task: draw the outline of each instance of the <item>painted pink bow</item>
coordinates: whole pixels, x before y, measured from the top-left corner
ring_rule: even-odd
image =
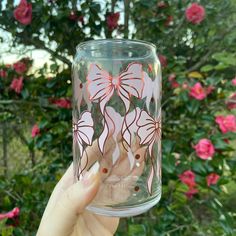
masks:
[[[147,145],[149,146],[149,154],[151,155],[153,145],[155,142],[156,141],[161,138],[161,123],[160,118],[157,118],[156,120],[149,115],[146,111],[142,110],[139,117],[137,121],[137,124],[138,128],[137,133],[140,138],[140,144]]]
[[[141,145],[146,145],[148,146],[149,154],[151,158],[151,170],[148,177],[147,185],[149,193],[152,194],[152,183],[155,171],[154,168],[153,158],[152,151],[154,143],[161,139],[161,122],[160,118],[155,119],[150,116],[146,111],[142,110],[139,117],[137,121],[138,130],[137,131],[137,135],[139,136]]]
[[[93,129],[94,123],[91,114],[91,112],[86,111],[82,113],[80,118],[77,123],[73,124],[73,130],[74,138],[77,142],[80,150],[80,154],[82,158],[83,152],[83,144],[92,145],[92,140],[94,133],[94,127]]]
[[[131,95],[141,99],[144,85],[144,81],[143,80],[144,76],[143,74],[142,65],[138,63],[132,63],[128,65],[125,71],[124,71],[118,76],[113,77],[107,72],[101,69],[98,65],[94,64],[91,65],[89,71],[87,78],[87,83],[88,81],[87,87],[89,95],[91,101],[99,100],[100,104],[100,108],[103,115],[104,115],[104,111],[106,103],[110,100],[115,90],[122,100],[125,105],[126,113],[129,109],[130,105],[130,99]]]

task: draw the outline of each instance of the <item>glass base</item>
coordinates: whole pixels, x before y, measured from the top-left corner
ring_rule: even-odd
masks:
[[[128,207],[122,206],[124,207],[119,206],[115,207],[117,206],[110,207],[98,206],[89,205],[86,209],[92,212],[93,213],[100,215],[114,217],[129,217],[141,214],[147,211],[158,203],[161,197],[161,190],[154,198],[144,203],[130,206]]]

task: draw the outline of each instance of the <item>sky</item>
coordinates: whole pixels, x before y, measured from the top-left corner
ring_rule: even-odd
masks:
[[[50,54],[43,50],[37,50],[30,48],[20,47],[12,48],[11,45],[12,38],[10,34],[0,29],[0,34],[2,38],[3,36],[4,42],[0,44],[0,64],[11,64],[17,61],[23,57],[29,57],[33,59],[34,59],[34,65],[35,69],[42,67],[42,65],[46,62],[50,62]],[[23,53],[20,52],[23,50]]]

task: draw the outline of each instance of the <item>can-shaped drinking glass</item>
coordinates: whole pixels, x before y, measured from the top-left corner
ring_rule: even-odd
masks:
[[[158,58],[155,45],[143,41],[115,39],[97,40],[84,42],[78,45],[72,67],[73,87],[73,152],[75,181],[82,180],[87,172],[97,169],[100,173],[100,186],[96,196],[87,209],[93,212],[102,215],[123,217],[141,214],[151,208],[160,200],[161,194],[161,68]]]

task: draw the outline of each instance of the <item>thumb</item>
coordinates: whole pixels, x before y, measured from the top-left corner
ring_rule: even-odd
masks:
[[[99,164],[97,161],[92,167],[85,175],[81,181],[79,181],[68,188],[59,198],[54,208],[44,221],[44,224],[40,228],[37,236],[47,236],[49,231],[51,236],[64,236],[69,235],[72,233],[77,220],[78,214],[82,213],[88,204],[92,201],[96,194],[99,188],[100,176],[98,171],[99,169]]]

